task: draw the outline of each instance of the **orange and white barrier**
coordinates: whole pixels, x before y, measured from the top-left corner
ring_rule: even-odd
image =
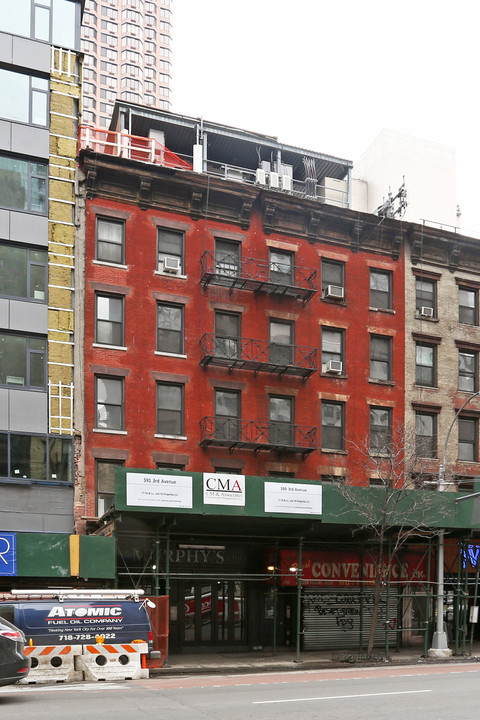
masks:
[[[31,658],[31,668],[29,673],[24,679],[20,680],[20,684],[26,684],[52,682],[73,682],[83,680],[83,675],[75,668],[75,658],[81,656],[82,652],[82,645],[67,646],[26,646],[23,653]]]
[[[84,645],[82,655],[77,656],[75,663],[76,670],[84,673],[84,680],[89,681],[139,679],[150,677],[147,669],[143,667],[142,657],[148,653],[148,643],[132,643],[130,644],[106,644]]]

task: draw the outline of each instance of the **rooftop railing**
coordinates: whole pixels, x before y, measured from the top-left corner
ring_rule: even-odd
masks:
[[[192,166],[186,161],[162,145],[154,138],[135,136],[120,132],[114,132],[106,129],[94,128],[87,126],[80,126],[79,133],[79,150],[91,150],[96,153],[105,154],[176,169],[192,170]]]

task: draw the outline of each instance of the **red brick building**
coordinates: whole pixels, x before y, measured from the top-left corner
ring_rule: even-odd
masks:
[[[327,482],[344,475],[350,483],[365,485],[370,481],[361,450],[372,430],[381,440],[404,418],[404,264],[397,224],[366,215],[266,186],[191,171],[179,162],[177,169],[112,156],[105,154],[82,153],[87,179],[95,171],[95,181],[86,198],[84,379],[85,387],[85,434],[84,438],[86,515],[98,516],[108,507],[110,488],[101,487],[107,461],[132,467],[211,471],[224,469],[250,475],[284,475]],[[155,126],[162,126],[167,147],[175,152],[175,117],[159,113]],[[345,163],[330,158],[332,169],[345,173]],[[277,144],[289,160],[294,152]],[[224,162],[232,163],[226,143]],[[246,156],[252,140],[244,141]],[[299,162],[306,151],[297,150]]]
[[[77,350],[81,377],[77,377],[76,427],[83,430],[77,480],[76,513],[79,532],[89,523],[116,534],[129,578],[171,594],[173,647],[206,643],[203,616],[207,596],[215,619],[207,643],[262,645],[267,632],[254,608],[263,600],[265,559],[273,546],[288,548],[308,540],[334,543],[350,533],[304,518],[281,521],[225,517],[224,509],[209,515],[164,516],[153,512],[108,512],[116,502],[114,477],[117,467],[171,474],[191,482],[190,473],[248,477],[248,488],[263,487],[266,478],[290,478],[292,491],[303,481],[329,487],[341,481],[364,486],[377,483],[374,469],[365,459],[365,448],[383,450],[404,420],[404,240],[399,222],[350,211],[350,162],[281,144],[274,138],[130,105],[117,104],[111,132],[82,128],[80,146],[84,217],[77,245],[79,266],[85,268],[83,283],[78,282]],[[235,607],[225,636],[219,637],[221,608]],[[293,622],[295,601],[286,593],[282,612]],[[295,631],[286,622],[283,643]],[[245,622],[240,630],[236,617],[245,611]],[[228,601],[220,599],[220,586],[227,589]],[[218,563],[224,573],[218,582]]]

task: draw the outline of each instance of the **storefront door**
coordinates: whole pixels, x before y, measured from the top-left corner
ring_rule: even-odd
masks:
[[[180,624],[183,628],[183,645],[229,645],[245,643],[246,631],[245,612],[246,608],[244,583],[241,581],[225,580],[223,581],[183,582],[183,617],[179,618]]]

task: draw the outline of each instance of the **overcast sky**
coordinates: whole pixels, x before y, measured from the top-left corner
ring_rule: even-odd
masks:
[[[462,230],[480,232],[480,214],[475,197],[479,162],[480,107],[478,73],[478,4],[469,0],[450,2],[442,0],[404,0],[400,3],[371,0],[173,0],[173,111],[275,136],[283,142],[355,161],[384,127],[455,147],[457,156],[457,201],[462,209]]]

